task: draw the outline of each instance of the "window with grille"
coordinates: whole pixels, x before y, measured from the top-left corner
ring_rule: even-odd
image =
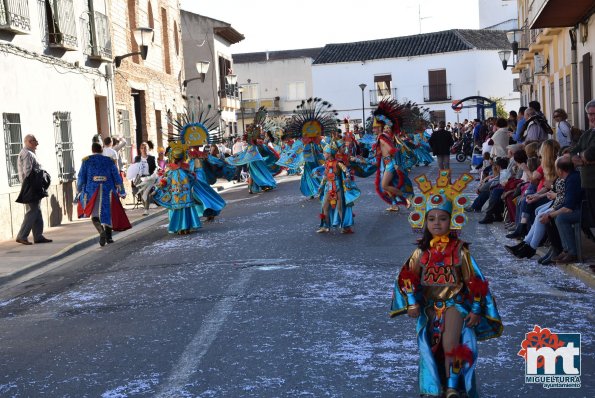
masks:
[[[9,187],[21,184],[18,177],[18,169],[17,164],[18,160],[18,156],[23,146],[22,134],[21,129],[20,114],[16,113],[3,113],[3,123],[5,139],[5,146]]]
[[[94,59],[107,60],[111,60],[112,56],[112,48],[109,26],[110,22],[107,15],[107,7],[106,0],[85,0],[83,4],[84,6],[84,11],[80,18],[81,29],[82,33],[81,38],[84,53]]]
[[[6,30],[19,33],[27,33],[31,31],[28,0],[0,0],[0,30]]]
[[[62,48],[69,50],[73,50],[77,48],[76,20],[74,14],[73,0],[45,0],[45,9],[48,32],[48,41],[50,46]]]
[[[120,132],[122,136],[126,141],[126,145],[123,149],[123,152],[121,153],[121,157],[124,164],[129,165],[131,164],[132,142],[131,138],[130,119],[130,115],[128,110],[119,110]]]
[[[64,182],[69,181],[73,181],[75,178],[74,157],[71,127],[71,116],[70,112],[54,112],[54,127],[57,159],[58,165],[59,179]]]

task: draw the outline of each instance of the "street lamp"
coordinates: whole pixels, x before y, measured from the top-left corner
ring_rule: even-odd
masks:
[[[242,87],[240,87],[238,91],[239,91],[240,99],[240,108],[242,120],[242,135],[244,134],[245,130],[244,114],[243,99],[243,94],[244,88]]]
[[[514,65],[508,65],[508,61],[510,57],[511,53],[511,51],[509,50],[503,50],[498,52],[499,57],[501,61],[503,69],[505,70],[509,67],[514,67]]]
[[[527,52],[528,48],[520,48],[519,46],[519,42],[521,38],[522,30],[517,29],[513,29],[515,30],[507,31],[506,35],[508,40],[511,45],[512,52],[515,56],[517,55],[519,50],[523,50]]]
[[[148,46],[152,43],[153,39],[154,33],[152,28],[144,27],[139,27],[133,31],[134,38],[136,42],[139,47],[140,51],[136,52],[129,53],[119,56],[115,57],[114,61],[116,68],[120,67],[121,63],[123,59],[135,55],[141,55],[142,60],[146,60],[148,53]]]
[[[237,82],[237,75],[231,73],[225,76],[227,84],[230,90],[226,90],[227,94],[234,96],[235,92],[235,86]]]
[[[362,93],[362,126],[365,134],[366,129],[365,124],[365,110],[364,95],[364,91],[367,86],[367,85],[363,83],[358,85],[361,89]]]
[[[199,79],[204,83],[207,71],[208,71],[210,63],[209,61],[201,61],[195,64],[195,66],[199,76],[194,78],[188,79],[183,81],[183,86],[187,88],[187,83],[191,82],[192,81],[199,80]]]

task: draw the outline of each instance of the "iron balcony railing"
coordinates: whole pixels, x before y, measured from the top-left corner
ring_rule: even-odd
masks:
[[[220,98],[226,98],[239,99],[239,89],[237,84],[232,85],[226,82],[225,87],[221,90],[220,91]]]
[[[274,111],[279,111],[280,105],[280,97],[275,97],[273,98],[249,99],[242,99],[241,106],[240,110],[247,114],[255,113],[263,105],[269,112]]]
[[[451,84],[438,84],[434,85],[427,85],[423,86],[424,96],[424,102],[435,102],[451,100],[452,99],[451,92]]]
[[[6,30],[18,33],[28,33],[31,29],[31,23],[29,15],[29,7],[28,0],[0,0],[0,30]]]
[[[48,38],[50,47],[56,47],[68,50],[75,50],[78,44],[77,41],[76,26],[74,12],[73,0],[47,0],[50,6],[48,10],[47,18],[48,28]]]
[[[109,28],[110,26],[109,18],[105,15],[99,12],[95,11],[94,16],[90,21],[91,25],[91,54],[92,58],[108,59],[112,60],[112,46],[110,32]]]
[[[381,90],[369,90],[370,98],[370,106],[377,106],[380,101],[387,99],[396,99],[397,97],[397,91],[396,87],[391,89]]]

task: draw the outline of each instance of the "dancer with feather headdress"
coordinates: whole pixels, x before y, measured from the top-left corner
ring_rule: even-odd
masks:
[[[178,139],[169,142],[169,156],[170,162],[167,166],[165,171],[159,170],[153,194],[155,203],[169,209],[169,224],[168,229],[169,233],[187,234],[201,227],[200,217],[204,216],[211,221],[225,206],[225,202],[221,197],[206,181],[200,162],[196,162],[199,147],[218,139],[218,133],[209,133],[218,123],[218,112],[211,112],[210,104],[206,109],[200,106],[197,112],[193,111],[184,115],[181,122],[169,120],[169,122],[179,130]]]
[[[378,138],[374,149],[376,158],[377,170],[375,183],[377,192],[381,199],[390,205],[387,211],[399,211],[399,205],[405,205],[409,208],[409,198],[413,196],[413,186],[408,176],[408,172],[417,162],[416,156],[400,137],[402,129],[417,121],[412,110],[416,105],[410,102],[402,104],[393,99],[385,99],[380,102],[374,113],[373,129]]]
[[[314,174],[314,170],[324,164],[323,148],[321,144],[323,137],[330,137],[337,127],[336,112],[331,109],[331,104],[318,98],[311,98],[298,105],[293,117],[286,126],[286,135],[296,140],[287,158],[284,163],[277,163],[289,168],[303,167],[300,185],[301,194],[311,199],[318,194],[320,187],[320,179]]]
[[[234,166],[238,166],[247,165],[249,176],[248,183],[249,193],[251,194],[274,189],[277,185],[275,180],[265,161],[266,157],[269,162],[270,156],[274,156],[272,152],[265,152],[262,138],[262,128],[266,120],[267,114],[266,108],[260,107],[255,116],[253,123],[247,126],[245,135],[245,139],[247,146],[245,150],[228,158],[227,162]],[[261,151],[265,153],[265,157],[263,157]],[[272,162],[275,164],[277,159]]]

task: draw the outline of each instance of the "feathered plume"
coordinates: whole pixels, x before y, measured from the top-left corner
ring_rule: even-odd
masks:
[[[417,104],[411,101],[401,103],[394,99],[385,99],[379,102],[377,109],[373,113],[374,117],[378,119],[382,122],[388,120],[392,124],[391,129],[392,133],[398,136],[401,132],[408,133],[412,133],[424,130],[426,125],[430,122],[430,114],[428,109],[421,107]]]
[[[318,122],[320,129],[320,135],[330,136],[332,131],[336,130],[339,121],[337,119],[338,113],[332,109],[332,105],[328,102],[316,97],[301,102],[296,109],[293,117],[288,123],[286,127],[287,135],[296,138],[302,138],[305,132],[303,129],[305,124],[309,122]]]
[[[179,115],[178,119],[174,119],[173,115],[168,117],[168,123],[174,127],[176,131],[173,135],[168,138],[170,142],[174,141],[183,142],[184,138],[183,135],[188,125],[201,124],[208,133],[207,142],[210,143],[217,143],[221,141],[223,133],[218,130],[219,124],[220,110],[213,109],[211,105],[205,105],[201,100],[194,100],[189,103],[189,107],[184,113]]]
[[[263,129],[266,123],[268,113],[265,107],[261,106],[256,113],[254,117],[253,123],[250,124],[246,127],[245,140],[250,143],[255,143],[258,139],[262,138],[261,135],[261,129]]]

